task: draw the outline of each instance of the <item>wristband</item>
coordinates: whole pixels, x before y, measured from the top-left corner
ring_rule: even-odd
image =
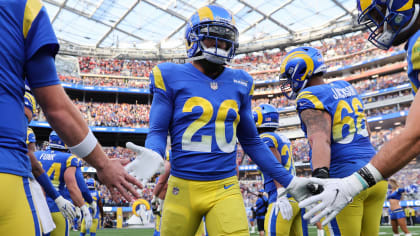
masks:
[[[80,158],[83,158],[90,154],[96,146],[97,142],[97,140],[90,129],[83,141],[76,145],[68,148],[74,154]]]
[[[380,172],[370,163],[369,163],[357,171],[357,173],[365,182],[368,186],[369,187],[373,186],[374,185],[378,182],[382,180],[383,180],[383,178]]]
[[[60,195],[54,187],[51,182],[48,176],[44,171],[41,175],[36,178],[36,179],[38,182],[43,188],[47,195],[53,199],[54,200],[60,196]]]
[[[329,178],[329,171],[328,167],[322,167],[320,168],[316,168],[312,173],[312,177],[323,178]]]

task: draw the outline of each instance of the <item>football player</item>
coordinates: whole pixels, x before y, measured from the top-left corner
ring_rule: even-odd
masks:
[[[162,218],[162,235],[194,235],[204,215],[206,216],[206,227],[210,235],[226,234],[231,235],[249,235],[246,213],[236,174],[236,147],[237,137],[245,151],[260,167],[281,184],[291,190],[293,196],[299,195],[299,201],[310,194],[306,187],[310,179],[294,177],[277,161],[271,152],[258,136],[251,112],[251,100],[254,89],[253,79],[246,71],[224,67],[235,55],[238,44],[238,31],[234,23],[232,14],[220,6],[208,5],[197,10],[187,24],[185,35],[188,56],[191,63],[180,64],[163,63],[154,67],[150,77],[153,99],[150,114],[150,128],[145,144],[148,151],[144,154],[163,157],[165,153],[168,130],[171,137],[171,170]]]
[[[78,215],[80,216],[80,211],[86,223],[86,227],[89,228],[92,224],[92,217],[88,207],[85,203],[84,198],[88,203],[92,203],[93,199],[84,181],[80,168],[82,164],[81,160],[71,153],[67,152],[67,147],[54,130],[49,134],[49,148],[45,151],[38,151],[34,153],[37,158],[51,180],[55,188],[67,199],[72,200],[75,205],[80,208]],[[46,198],[56,227],[50,234],[43,234],[46,235],[57,236],[68,235],[69,231],[69,221],[63,217],[54,201],[49,197]]]
[[[420,35],[419,2],[410,0],[388,0],[384,1],[376,0],[357,0],[357,5],[359,12],[358,23],[366,26],[370,32],[369,40],[379,48],[386,49],[406,42],[406,46],[408,67],[407,73],[412,85],[413,91],[416,95],[412,104],[406,120],[405,128],[400,133],[384,145],[372,159],[368,164],[360,169],[352,175],[343,179],[333,180],[312,180],[323,185],[324,192],[308,199],[300,204],[301,208],[310,204],[317,203],[319,204],[304,216],[308,218],[313,216],[317,211],[321,212],[311,219],[311,222],[315,222],[324,217],[323,225],[332,219],[360,192],[365,189],[373,186],[379,182],[395,173],[402,168],[412,159],[420,154],[420,127],[416,121],[420,115],[420,95],[416,94],[420,81],[419,75],[420,67],[418,61],[420,58],[419,50],[420,40]]]
[[[131,184],[141,185],[137,180],[128,174],[118,160],[110,160],[105,154],[76,107],[71,102],[61,85],[56,72],[54,58],[58,51],[59,46],[46,10],[40,0],[1,0],[0,29],[1,38],[0,47],[0,90],[1,98],[0,109],[5,115],[0,116],[0,189],[2,189],[0,209],[0,235],[20,235],[31,236],[40,234],[40,229],[33,200],[29,181],[33,176],[31,172],[31,166],[26,147],[27,122],[24,113],[23,99],[25,88],[24,78],[26,78],[31,89],[51,125],[62,137],[76,155],[84,159],[96,168],[99,178],[110,189],[113,196],[117,198],[116,191],[121,192],[122,196],[131,201],[130,191],[135,197],[140,197]]]
[[[56,190],[52,184],[50,179],[41,166],[38,161],[34,154],[35,150],[36,150],[35,146],[36,138],[34,133],[32,129],[28,126],[27,137],[26,141],[28,148],[28,152],[27,154],[30,158],[31,163],[32,167],[32,172],[34,176],[38,182],[43,188],[45,192],[50,198],[54,200],[63,216],[69,220],[72,220],[76,215],[75,206],[69,201],[63,198],[60,193]],[[34,98],[30,92],[26,90],[24,98],[24,112],[29,124],[31,120],[36,109],[36,102]],[[43,232],[45,233],[48,231],[43,226]]]
[[[90,236],[95,236],[99,221],[99,213],[101,218],[104,218],[102,200],[102,196],[101,192],[97,191],[96,188],[96,182],[93,178],[89,178],[86,180],[86,184],[88,188],[93,199],[93,201],[90,206],[91,206],[92,223],[90,230],[86,228],[85,220],[84,218],[82,222],[80,236],[85,236],[85,235],[90,233]]]
[[[268,202],[269,204],[266,216],[265,215],[264,228],[266,233],[271,236],[282,235],[293,235],[300,236],[305,235],[304,232],[307,232],[307,224],[303,225],[301,210],[299,209],[297,201],[290,196],[280,196],[277,192],[283,192],[283,186],[263,172],[264,185],[264,189],[268,194]],[[294,161],[292,155],[291,143],[289,139],[283,135],[274,132],[279,126],[279,114],[276,108],[269,104],[262,104],[255,108],[253,114],[257,129],[263,141],[270,149],[279,162],[292,174],[295,175]]]
[[[296,108],[301,121],[301,126],[310,145],[312,176],[320,178],[341,178],[349,176],[355,171],[367,164],[376,152],[370,141],[367,121],[362,100],[352,85],[345,81],[335,81],[327,84],[323,78],[326,68],[321,54],[317,49],[310,47],[299,47],[288,52],[280,66],[280,76],[282,92],[290,99],[296,99]],[[336,235],[378,235],[383,204],[385,200],[387,188],[387,181],[382,181],[372,188],[361,193],[354,198],[351,204],[340,213],[327,227],[325,231],[332,232]]]

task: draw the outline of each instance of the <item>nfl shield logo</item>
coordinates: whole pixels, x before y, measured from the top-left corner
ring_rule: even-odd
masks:
[[[172,192],[174,195],[178,195],[179,191],[179,188],[175,187],[174,187],[172,191]]]
[[[216,90],[218,89],[218,83],[216,81],[212,81],[210,84],[211,89]]]

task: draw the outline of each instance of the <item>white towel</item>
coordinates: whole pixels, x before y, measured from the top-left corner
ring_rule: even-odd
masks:
[[[34,202],[36,208],[43,232],[45,234],[49,233],[50,232],[56,228],[56,225],[55,225],[50,212],[49,209],[47,202],[42,189],[38,182],[32,179],[30,179],[30,186],[31,192]]]

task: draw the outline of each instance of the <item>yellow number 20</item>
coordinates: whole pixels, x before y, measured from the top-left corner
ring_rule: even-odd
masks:
[[[182,150],[204,152],[211,152],[212,142],[212,134],[205,135],[201,135],[201,141],[192,141],[193,135],[210,122],[214,113],[214,109],[211,103],[207,99],[200,97],[192,97],[186,101],[183,108],[183,112],[192,112],[194,107],[200,107],[202,110],[201,116],[190,124],[185,131],[182,137]],[[215,122],[215,130],[216,142],[219,148],[224,152],[229,153],[234,151],[236,143],[236,128],[240,119],[238,111],[238,103],[234,100],[224,100],[221,104],[218,110]],[[225,123],[229,110],[233,110],[236,114],[236,118],[233,123],[233,134],[230,142],[227,141],[226,136],[226,130]]]

